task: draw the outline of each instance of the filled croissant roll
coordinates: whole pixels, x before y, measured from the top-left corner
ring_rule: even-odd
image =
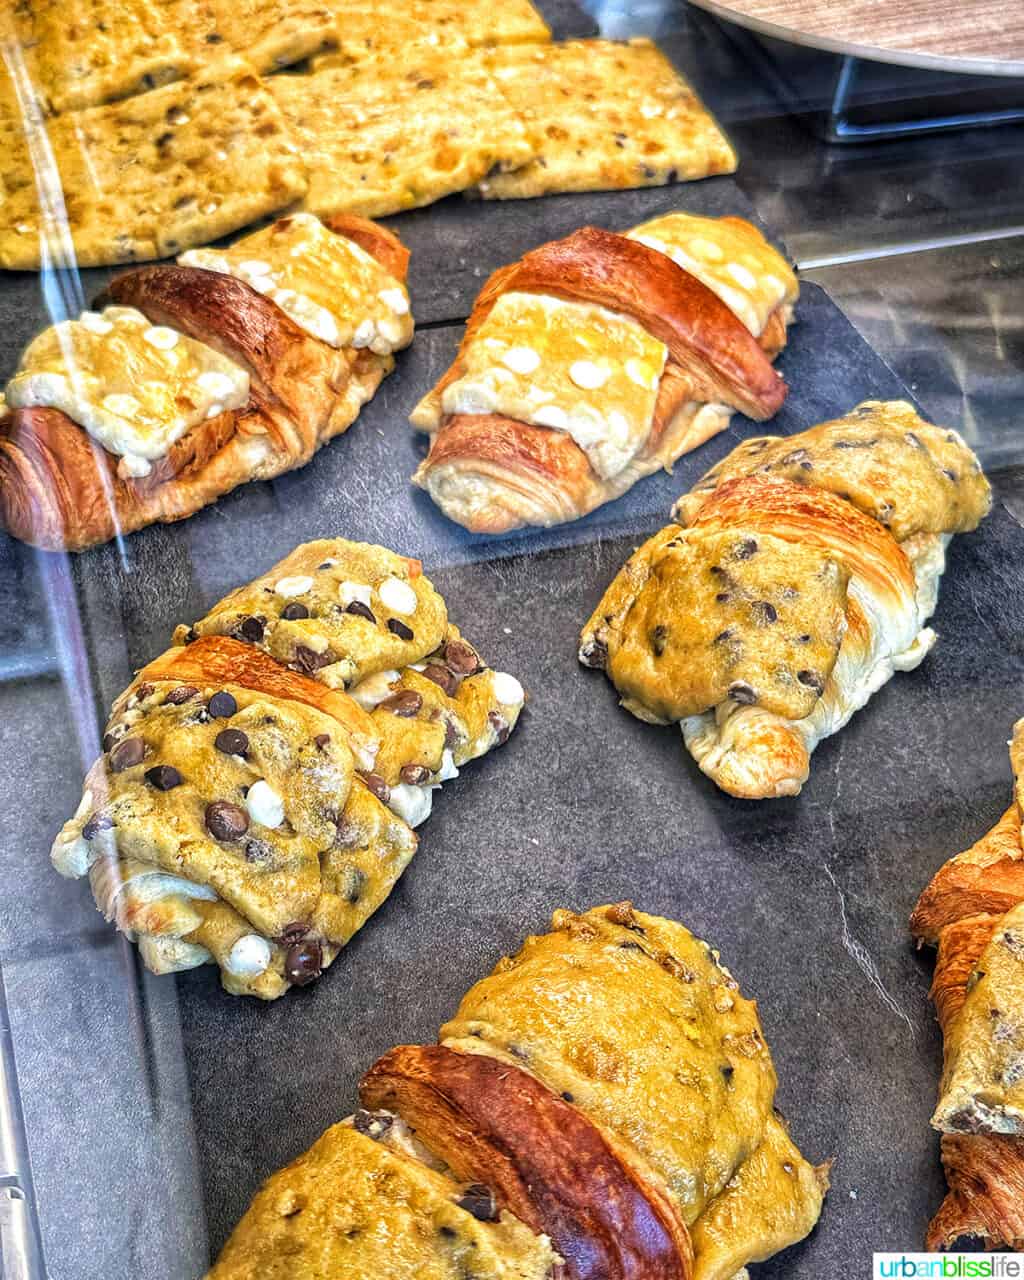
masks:
[[[655,724],[680,722],[687,747],[702,770],[725,791],[743,799],[764,799],[797,794],[809,775],[810,756],[818,742],[841,727],[895,671],[915,668],[937,638],[926,622],[934,610],[951,534],[974,529],[991,508],[991,491],[977,460],[957,433],[924,422],[907,402],[866,402],[841,418],[787,438],[763,437],[743,442],[676,503],[672,522],[639,548],[614,580],[581,633],[580,662],[606,670],[628,711]]]
[[[405,281],[408,253],[390,232],[362,218],[342,217],[322,221],[300,212],[245,237],[226,249],[189,250],[173,265],[144,267],[118,277],[108,286],[101,310],[84,312],[43,332],[26,349],[0,405],[0,520],[13,536],[43,548],[79,550],[156,522],[184,519],[246,480],[268,479],[306,463],[323,443],[347,429],[393,365],[393,353],[412,340],[413,324]]]
[[[416,562],[379,547],[336,539],[304,544],[255,583],[231,594],[194,626],[179,628],[174,646],[143,669],[114,705],[99,758],[86,778],[81,806],[54,841],[51,858],[61,875],[89,878],[98,910],[137,942],[146,967],[160,974],[216,962],[228,992],[273,999],[316,978],[387,897],[416,850],[415,828],[430,815],[434,790],[464,764],[507,740],[524,705],[525,693],[515,676],[491,670],[448,620],[445,603]]]
[[[395,1047],[373,1066],[360,1084],[361,1110],[327,1131],[307,1153],[268,1180],[235,1230],[210,1274],[210,1280],[373,1276],[382,1280],[465,1280],[742,1280],[745,1264],[767,1258],[810,1233],[819,1216],[828,1183],[827,1166],[813,1168],[796,1149],[773,1105],[776,1077],[754,1003],[745,999],[715,951],[672,921],[644,914],[623,903],[579,913],[556,911],[550,933],[528,939],[522,950],[470,990],[436,1045]]]
[[[1014,802],[990,831],[968,850],[955,856],[938,871],[920,897],[911,918],[911,930],[918,941],[938,947],[931,993],[944,1039],[943,1073],[932,1125],[942,1133],[941,1153],[950,1191],[928,1229],[927,1248],[947,1249],[964,1237],[980,1238],[988,1248],[1024,1251],[1024,852],[1020,798],[1024,767],[1024,719],[1015,725],[1010,750],[1016,781]]]
[[[589,226],[530,252],[492,275],[477,298],[454,364],[414,410],[410,421],[431,436],[430,451],[413,478],[449,517],[476,533],[500,533],[525,525],[548,526],[576,519],[626,492],[639,478],[665,467],[724,428],[735,409],[759,421],[771,417],[782,404],[787,388],[770,362],[783,347],[799,288],[792,270],[755,227],[739,218],[704,218],[678,212],[647,222],[622,235]]]

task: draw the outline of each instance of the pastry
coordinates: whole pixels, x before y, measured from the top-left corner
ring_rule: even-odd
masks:
[[[817,1222],[828,1183],[826,1166],[814,1170],[799,1153],[771,1105],[777,1080],[756,1012],[712,949],[675,923],[635,911],[625,902],[585,913],[555,912],[552,932],[532,939],[469,992],[436,1046],[398,1046],[377,1062],[359,1086],[362,1108],[264,1186],[228,1242],[209,1280],[242,1280],[258,1276],[372,1275],[388,1280],[417,1276],[552,1277],[581,1280],[740,1280],[745,1266],[802,1239]],[[449,1259],[471,1229],[456,1208],[488,1226],[477,1253],[457,1271]],[[380,1179],[381,1196],[365,1195],[363,1171],[372,1158],[360,1135],[383,1148],[376,1160],[394,1172]],[[358,1253],[358,1238],[372,1251],[383,1237],[391,1242],[390,1254]],[[403,1187],[403,1216],[394,1211],[394,1185]]]
[[[87,108],[44,123],[0,114],[0,140],[5,154],[3,215],[0,221],[0,266],[9,269],[36,269],[42,266],[95,266],[168,256],[225,235],[300,199],[307,189],[306,170],[272,97],[248,63],[228,56],[185,79],[118,102]],[[47,171],[44,143],[56,164],[60,190],[37,184],[36,170]]]
[[[487,67],[486,54],[465,48],[457,58],[448,45],[426,39],[383,50],[352,61],[333,59],[310,74],[273,77],[266,82],[310,166],[310,183],[302,206],[321,216],[340,212],[381,216],[424,205],[473,185],[491,171],[520,166],[534,155],[521,118],[505,99]]]
[[[146,965],[159,974],[217,962],[227,991],[272,999],[315,979],[386,898],[416,850],[414,830],[429,815],[436,786],[458,775],[459,766],[508,740],[526,698],[514,676],[489,669],[448,620],[444,603],[416,562],[377,547],[334,539],[300,546],[265,577],[229,597],[192,627],[179,627],[175,646],[146,666],[116,702],[103,741],[104,753],[87,775],[81,806],[53,843],[55,869],[70,877],[88,876],[99,911],[137,942]]]
[[[652,41],[638,37],[625,43],[596,39],[498,47],[491,56],[492,71],[511,104],[523,116],[537,155],[517,171],[489,176],[479,184],[479,194],[487,199],[523,198],[559,192],[644,187],[734,172],[737,162],[734,150],[707,109]]]
[[[990,508],[991,492],[979,464],[957,433],[927,424],[904,402],[866,402],[844,417],[788,438],[762,437],[742,443],[675,504],[672,523],[639,548],[614,580],[581,633],[580,662],[605,669],[631,713],[656,724],[680,721],[686,745],[703,771],[732,796],[759,799],[798,794],[808,775],[811,753],[822,738],[838,730],[896,670],[913,670],[931,649],[936,634],[924,625],[933,611],[951,534],[975,528]]]
[[[104,299],[111,305],[45,331],[27,349],[6,391],[6,414],[0,417],[0,520],[15,537],[45,548],[78,550],[154,523],[185,518],[246,480],[270,478],[306,463],[321,445],[347,428],[393,366],[393,352],[410,343],[413,326],[404,280],[408,255],[392,234],[362,219],[340,218],[324,223],[300,213],[244,238],[226,250],[183,253],[179,264],[136,269],[111,281]]]
[[[1024,748],[1024,720],[1015,724],[1010,753],[1015,775],[1015,801],[990,831],[972,847],[946,862],[920,896],[911,918],[911,930],[918,941],[938,947],[932,994],[944,1041],[943,1072],[932,1124],[942,1133],[941,1152],[950,1192],[930,1226],[926,1242],[929,1249],[950,1248],[962,1237],[979,1237],[988,1249],[1024,1250],[1024,961],[1024,863],[1019,796]]]
[[[524,525],[550,525],[574,519],[627,491],[638,478],[667,466],[726,426],[734,409],[763,420],[779,409],[787,388],[769,361],[781,349],[798,290],[793,272],[754,227],[737,219],[669,215],[621,235],[590,227],[537,249],[491,276],[477,299],[454,364],[416,408],[410,421],[431,435],[430,451],[413,478],[450,517],[474,532],[499,533]]]

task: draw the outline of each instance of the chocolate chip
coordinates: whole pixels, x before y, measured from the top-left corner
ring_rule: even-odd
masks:
[[[953,482],[957,484],[959,477],[952,469],[944,468],[942,473]]]
[[[567,1091],[563,1091],[560,1095],[562,1099],[568,1103],[572,1104],[574,1101],[574,1096],[571,1092]]]
[[[462,676],[469,676],[477,673],[484,669],[476,652],[469,644],[461,640],[452,640],[445,645],[443,653],[445,663],[456,674]]]
[[[215,718],[228,718],[234,715],[238,709],[235,697],[227,691],[219,691],[210,698],[207,704],[207,711]]]
[[[365,785],[383,804],[387,805],[390,800],[390,789],[383,777],[376,773],[358,770],[357,773]]]
[[[810,458],[809,451],[805,448],[800,448],[790,452],[780,459],[781,465],[798,465],[801,469],[808,470],[813,469],[813,464]]]
[[[797,672],[797,678],[800,683],[815,690],[820,694],[824,689],[824,681],[822,676],[819,672],[812,670],[807,669]]]
[[[190,627],[185,634],[185,641],[186,645],[191,644],[198,638],[198,634],[194,627]]]
[[[247,616],[236,626],[237,637],[249,643],[257,644],[261,642],[264,636],[265,624],[263,620],[254,616]]]
[[[392,1126],[394,1118],[389,1112],[373,1112],[360,1108],[353,1115],[353,1126],[358,1132],[375,1140],[379,1140],[386,1135]]]
[[[165,697],[165,702],[174,705],[180,705],[190,700],[197,695],[198,689],[193,686],[183,685],[170,690]]]
[[[285,977],[292,985],[305,986],[320,977],[322,970],[322,948],[316,940],[308,939],[289,947],[285,959]]]
[[[276,940],[281,946],[287,948],[295,945],[303,941],[309,931],[308,925],[302,921],[294,921],[285,926]]]
[[[497,712],[492,710],[488,714],[488,721],[495,733],[498,745],[503,745],[508,739],[510,732],[510,727],[506,720]]]
[[[644,948],[639,944],[631,940],[627,940],[618,944],[618,949],[634,950],[643,952]]]
[[[729,686],[728,695],[734,701],[743,705],[754,705],[758,700],[758,695],[751,685],[742,681],[735,681]]]
[[[904,437],[907,442],[919,450],[926,451],[925,446],[919,437],[912,431],[906,432]]]
[[[462,740],[463,736],[458,726],[454,720],[449,718],[445,723],[445,745],[448,749],[452,749]]]
[[[759,625],[769,625],[775,623],[778,619],[778,614],[774,605],[767,601],[757,601],[752,604],[751,609],[755,622]]]
[[[315,736],[314,743],[319,751],[324,752],[331,740],[330,734],[322,733]]]
[[[739,560],[746,560],[752,557],[758,551],[758,544],[756,540],[752,538],[744,538],[733,550],[733,558]]]
[[[318,571],[325,571],[333,567],[334,562],[329,560],[322,563],[317,566]]]
[[[423,765],[415,764],[405,764],[400,771],[400,775],[402,782],[412,785],[421,785],[427,781],[430,776],[430,770]]]
[[[282,619],[289,620],[294,620],[305,619],[309,617],[309,611],[307,607],[301,603],[293,601],[287,604],[282,610],[281,615]]]
[[[177,787],[183,782],[182,776],[177,769],[169,765],[157,765],[146,771],[145,778],[152,786],[161,791],[168,791]]]
[[[484,1222],[492,1222],[498,1219],[498,1207],[494,1196],[489,1188],[482,1184],[473,1184],[467,1188],[457,1202],[459,1207],[469,1213],[478,1220]]]
[[[228,801],[218,800],[207,805],[205,812],[205,825],[212,836],[219,841],[230,842],[241,839],[248,829],[249,821],[247,812],[239,806]]]
[[[133,695],[133,701],[139,703],[143,701],[153,693],[153,684],[144,683],[138,686]]]
[[[352,848],[358,844],[360,837],[360,831],[357,825],[342,816],[338,819],[334,844],[335,848]]]
[[[727,1085],[731,1085],[735,1070],[734,1066],[730,1064],[725,1064],[719,1067],[720,1072]]]
[[[873,447],[877,442],[877,437],[866,441],[854,440],[844,440],[836,441],[832,447],[836,449],[867,449]]]
[[[717,603],[727,603],[731,597],[728,592],[720,592],[722,593],[717,593],[715,598]]]
[[[267,865],[273,861],[274,851],[271,845],[266,841],[254,838],[247,841],[244,847],[244,855],[247,862],[259,865]]]
[[[388,711],[392,714],[404,718],[411,718],[417,716],[423,705],[422,695],[415,691],[406,689],[398,691],[380,702],[379,707]]]
[[[115,773],[119,773],[137,765],[141,763],[145,755],[145,742],[140,738],[127,738],[122,741],[110,751],[110,768]]]
[[[446,695],[450,697],[454,696],[458,689],[458,679],[448,668],[435,663],[426,666],[422,672],[423,677],[431,681],[440,687]]]
[[[217,735],[214,744],[219,751],[229,755],[236,755],[244,757],[248,754],[249,742],[248,736],[240,730],[232,728],[222,729]]]
[[[319,654],[306,646],[299,645],[295,649],[292,666],[306,674],[313,674],[322,667],[328,665],[331,660],[329,653]]]
[[[346,874],[345,900],[351,905],[355,905],[359,900],[365,888],[368,878],[367,874],[359,868],[349,868]]]
[[[102,739],[102,748],[105,753],[111,751],[116,744],[117,740],[116,736],[112,733],[105,733]]]
[[[808,632],[797,637],[797,642],[803,644],[810,643],[812,637]]]
[[[387,623],[387,629],[393,634],[405,641],[412,641],[414,638],[414,632],[406,624],[395,618],[390,618]]]
[[[668,627],[662,624],[658,624],[653,629],[651,633],[651,644],[652,650],[655,656],[660,657],[664,652],[669,632]]]
[[[346,607],[345,612],[362,618],[374,624],[376,623],[376,618],[369,606],[358,600],[352,600]]]
[[[727,628],[716,635],[712,642],[715,645],[723,644],[732,639],[733,635],[732,631]]]
[[[115,823],[109,815],[102,813],[94,813],[82,828],[82,835],[87,840],[91,840],[102,831],[113,829]]]

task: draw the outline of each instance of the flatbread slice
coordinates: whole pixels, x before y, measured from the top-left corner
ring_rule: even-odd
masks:
[[[401,62],[382,53],[345,66],[330,66],[307,75],[282,75],[266,80],[309,165],[310,186],[302,207],[322,217],[342,212],[376,217],[427,204],[474,185],[488,174],[524,165],[534,155],[521,119],[496,86],[482,52],[471,51],[454,62],[442,46],[426,41],[406,46]]]
[[[501,173],[481,182],[479,192],[486,199],[526,198],[556,192],[643,187],[731,172],[736,168],[736,155],[723,132],[692,89],[650,40],[636,39],[623,43],[595,39],[493,49],[489,54],[491,68],[511,106],[524,117],[537,158],[514,173]]]
[[[5,159],[0,206],[0,266],[9,269],[36,269],[44,259],[53,264],[102,265],[164,257],[223,236],[302,197],[307,187],[305,169],[274,101],[248,63],[230,57],[188,79],[130,99],[58,117],[48,125],[48,147],[41,144],[39,133],[15,120],[0,120],[0,143]]]

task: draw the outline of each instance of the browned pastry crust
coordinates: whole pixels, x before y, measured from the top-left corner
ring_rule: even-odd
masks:
[[[927,1250],[936,1251],[949,1248],[964,1236],[982,1240],[988,1249],[1006,1248],[1024,1253],[1024,1139],[1002,1135],[973,1135],[945,1134],[941,1143],[942,1161],[950,1191],[929,1227],[925,1242]]]
[[[240,363],[250,374],[250,402],[241,409],[226,411],[188,431],[145,478],[121,478],[116,459],[60,410],[44,408],[16,409],[0,419],[0,521],[17,539],[48,549],[80,550],[150,524],[184,519],[245,481],[270,478],[306,463],[323,443],[347,429],[393,365],[393,358],[350,348],[338,350],[301,330],[281,309],[244,282],[227,275],[182,265],[144,267],[117,277],[109,285],[102,300],[139,309],[152,323],[169,325]],[[393,235],[361,218],[338,218],[328,225],[350,237],[402,280],[409,256]]]
[[[665,1196],[640,1178],[604,1135],[583,1113],[525,1072],[491,1057],[456,1052],[440,1045],[397,1047],[381,1058],[362,1080],[360,1093],[364,1106],[398,1111],[459,1178],[491,1186],[500,1204],[538,1233],[547,1234],[564,1261],[567,1280],[684,1280],[692,1274],[692,1250],[688,1231]]]
[[[523,523],[522,511],[502,502],[502,489],[536,500],[548,523],[577,518],[623,492],[637,479],[703,442],[724,426],[729,407],[760,421],[775,414],[785,399],[787,386],[770,361],[785,344],[785,317],[776,310],[758,339],[708,286],[666,256],[639,241],[596,227],[584,227],[564,239],[543,245],[493,273],[477,297],[456,359],[426,399],[438,408],[445,388],[464,375],[467,347],[503,293],[535,293],[600,306],[633,319],[668,347],[668,358],[659,386],[650,435],[623,475],[610,482],[595,473],[583,449],[566,433],[494,413],[446,415],[432,438],[430,453],[413,478],[421,485],[441,467],[459,466],[496,483],[492,501],[466,524],[475,532],[500,533]],[[711,420],[696,414],[701,403],[724,406]]]

